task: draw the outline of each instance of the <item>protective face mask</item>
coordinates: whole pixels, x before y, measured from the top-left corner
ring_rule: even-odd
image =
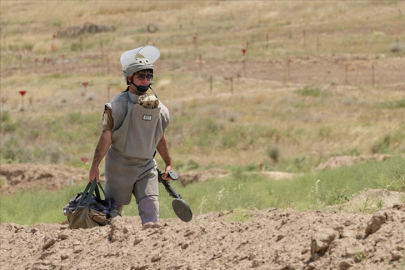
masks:
[[[150,85],[146,86],[138,86],[134,84],[134,85],[137,89],[138,91],[143,93],[147,91],[150,87]]]

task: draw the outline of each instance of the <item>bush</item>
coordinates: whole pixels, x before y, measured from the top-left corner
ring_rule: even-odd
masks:
[[[306,96],[319,97],[326,96],[326,93],[319,88],[315,87],[307,86],[302,89],[298,89],[294,91],[295,93],[300,95],[302,96]]]
[[[387,136],[386,134],[383,138],[376,142],[371,146],[371,150],[373,154],[380,153],[386,153],[388,150],[390,145],[391,137],[389,134]]]
[[[389,101],[381,103],[377,106],[380,108],[386,109],[390,109],[405,108],[405,99],[401,99],[403,100],[393,101]]]
[[[82,46],[81,43],[77,43],[73,42],[72,44],[71,42],[71,51],[75,52],[80,51],[82,50]]]
[[[1,117],[1,121],[2,123],[10,121],[11,117],[9,112],[5,111],[3,113],[2,111]]]
[[[279,151],[277,147],[275,146],[272,147],[267,149],[267,153],[270,158],[276,163],[278,162],[279,158]]]
[[[192,159],[188,161],[187,165],[187,169],[191,170],[195,170],[199,168],[199,164],[193,160]]]
[[[57,18],[53,21],[53,25],[56,27],[60,27],[63,23],[63,22],[59,17]]]
[[[224,134],[221,141],[224,148],[230,148],[235,147],[238,143],[239,139],[237,135],[236,137],[236,134],[231,133],[228,133]]]

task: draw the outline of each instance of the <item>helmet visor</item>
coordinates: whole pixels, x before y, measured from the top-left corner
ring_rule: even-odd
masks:
[[[121,55],[120,61],[123,69],[124,69],[133,62],[135,58],[137,58],[138,53],[147,59],[153,64],[160,56],[160,52],[158,48],[154,46],[148,45],[146,46],[140,47],[126,52]]]

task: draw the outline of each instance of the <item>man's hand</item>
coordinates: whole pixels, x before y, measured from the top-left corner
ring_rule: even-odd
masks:
[[[171,179],[168,174],[169,172],[169,171],[173,170],[173,169],[172,165],[168,165],[170,166],[166,166],[165,171],[164,175],[163,173],[162,175],[162,179],[165,180],[171,180]]]
[[[92,183],[95,178],[98,183],[99,181],[99,179],[100,175],[98,167],[94,167],[92,166],[89,173],[89,182],[91,182]]]

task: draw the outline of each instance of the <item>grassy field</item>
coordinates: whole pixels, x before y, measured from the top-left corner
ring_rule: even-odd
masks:
[[[232,168],[232,175],[225,179],[212,179],[206,182],[189,185],[184,188],[176,182],[172,182],[173,187],[190,206],[194,214],[201,214],[216,211],[234,211],[229,221],[243,221],[248,218],[242,210],[243,209],[288,208],[304,211],[313,210],[325,210],[327,206],[337,205],[347,202],[357,195],[369,189],[384,189],[405,192],[405,158],[398,157],[383,162],[374,162],[324,171],[296,177],[292,180],[278,181],[269,179],[265,176],[247,168],[236,167]],[[12,222],[22,224],[51,223],[61,222],[66,219],[63,215],[62,209],[67,203],[80,189],[84,190],[86,183],[75,185],[53,193],[48,191],[36,192],[21,192],[14,195],[2,196],[1,201],[2,208],[1,222]],[[160,218],[176,217],[171,207],[171,198],[160,184]],[[374,195],[364,206],[360,205],[358,210],[368,212],[376,211],[384,206],[382,198]],[[138,214],[136,203],[132,203],[124,208],[123,214],[133,216]],[[401,199],[405,204],[405,194]]]
[[[174,161],[180,165],[192,161],[204,167],[263,163],[270,169],[297,171],[291,164],[300,163],[299,167],[310,169],[332,155],[380,153],[401,153],[404,149],[403,129],[404,117],[403,81],[400,75],[405,69],[403,59],[404,51],[390,52],[390,45],[403,40],[404,3],[393,1],[336,2],[332,5],[320,2],[199,2],[122,2],[118,5],[105,2],[50,2],[46,6],[33,2],[4,2],[1,6],[1,96],[2,100],[1,133],[1,162],[18,162],[61,163],[80,167],[80,156],[91,158],[99,135],[103,105],[125,88],[118,61],[119,57],[124,51],[147,44],[154,44],[161,49],[161,59],[156,62],[156,78],[154,87],[162,101],[170,108],[172,121],[167,133]],[[115,32],[89,33],[72,37],[62,36],[69,27],[82,27],[87,23],[115,26]],[[372,86],[370,72],[360,73],[369,68],[373,62],[376,67],[376,83]],[[346,86],[343,75],[345,64],[348,70],[351,84]],[[287,58],[294,64],[287,73]],[[17,92],[22,90],[28,91],[23,99]],[[378,15],[383,24],[371,19]],[[245,59],[241,52],[243,48],[247,50]],[[213,77],[211,93],[209,77]],[[83,81],[89,83],[87,87],[82,86]],[[242,69],[246,60],[247,71]],[[270,156],[277,152],[276,160]],[[233,76],[233,87],[229,84]]]

